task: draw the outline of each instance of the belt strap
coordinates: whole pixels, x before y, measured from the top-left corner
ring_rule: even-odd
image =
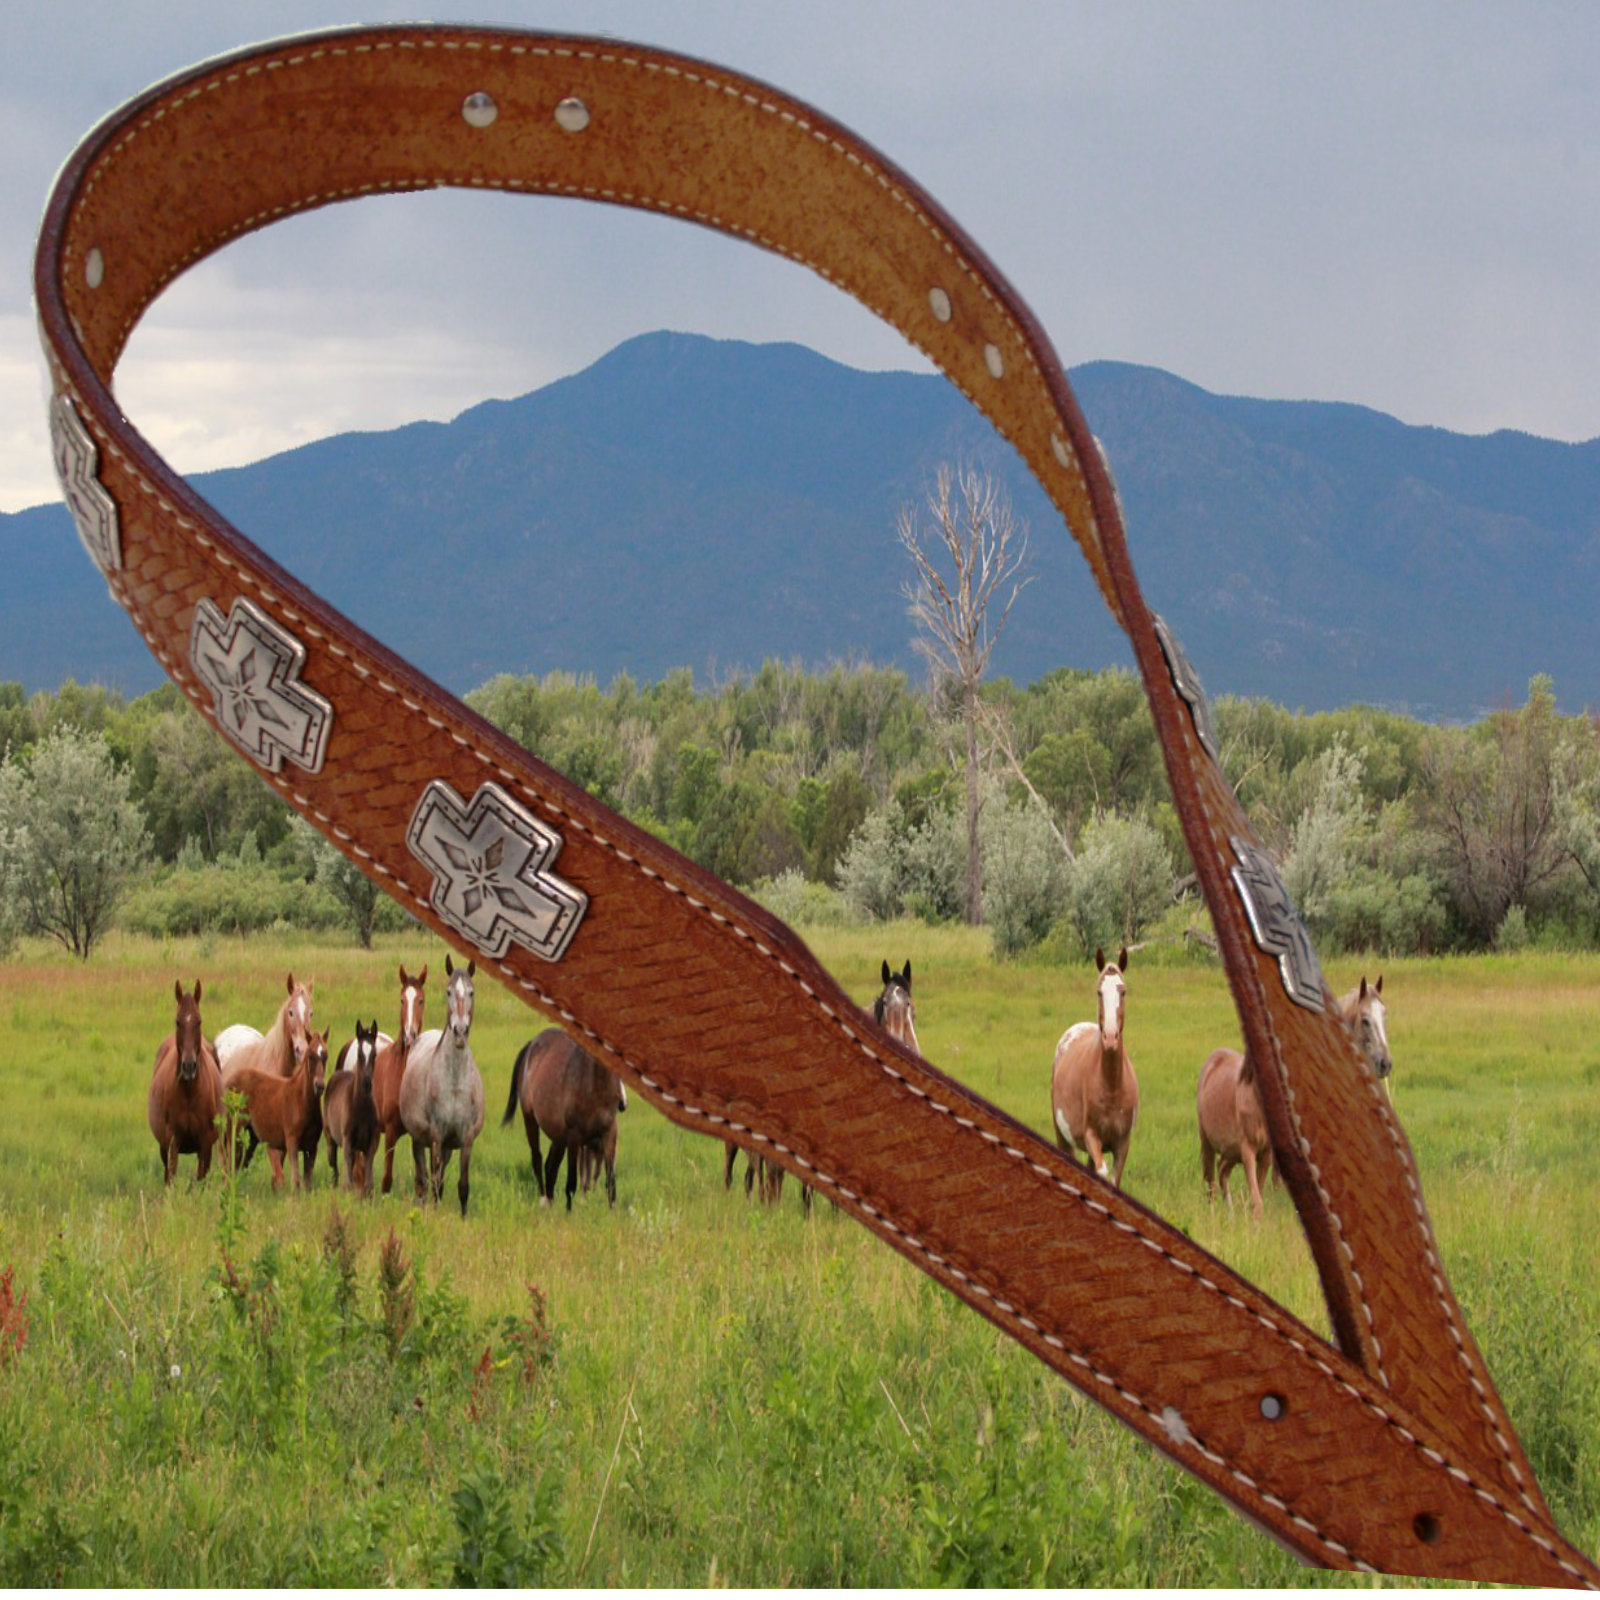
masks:
[[[1173,635],[1145,606],[1128,559],[1117,494],[1054,352],[1026,305],[959,226],[902,170],[807,104],[717,66],[615,41],[461,27],[403,26],[328,32],[252,49],[173,77],[109,117],[68,161],[49,203],[36,256],[36,299],[53,386],[52,437],[66,495],[89,553],[170,676],[287,800],[416,916],[599,1054],[677,1124],[750,1142],[802,1177],[1309,1562],[1422,1576],[1595,1586],[1600,1572],[1560,1536],[1442,1269],[1408,1142],[1334,1009],[1308,938],[1216,761],[1203,692]],[[530,756],[328,606],[231,527],[160,459],[116,407],[110,380],[132,328],[170,280],[238,235],[333,201],[448,185],[606,201],[698,222],[789,257],[849,292],[923,351],[1015,446],[1062,516],[1135,649],[1188,845],[1210,908],[1282,1169],[1308,1235],[1332,1320],[1336,1349],[1188,1239],[892,1040],[864,1016],[784,925]]]

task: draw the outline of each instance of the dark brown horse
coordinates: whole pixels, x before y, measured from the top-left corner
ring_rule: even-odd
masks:
[[[1074,1145],[1086,1154],[1090,1168],[1119,1188],[1139,1107],[1138,1083],[1124,1039],[1128,953],[1124,947],[1115,963],[1107,963],[1103,951],[1096,951],[1098,1021],[1073,1024],[1062,1036],[1057,1045],[1051,1076],[1052,1123],[1059,1147],[1071,1155]],[[1114,1169],[1108,1170],[1107,1154],[1114,1158]]]
[[[346,1164],[346,1186],[356,1188],[363,1198],[371,1196],[372,1168],[381,1134],[372,1093],[379,1035],[376,1017],[368,1030],[357,1021],[355,1038],[340,1051],[340,1062],[349,1062],[330,1078],[323,1099],[322,1117],[323,1133],[334,1188],[338,1187],[339,1157],[342,1149]]]
[[[320,1129],[320,1103],[327,1063],[327,1035],[309,1031],[304,1056],[292,1076],[286,1078],[263,1068],[246,1066],[230,1068],[223,1077],[224,1091],[238,1089],[245,1096],[244,1127],[229,1130],[229,1147],[235,1147],[235,1136],[247,1127],[254,1140],[268,1146],[274,1191],[282,1188],[284,1164],[287,1159],[293,1188],[302,1188],[301,1168],[297,1158],[315,1118]]]
[[[373,1078],[373,1098],[380,1131],[385,1143],[385,1153],[382,1192],[388,1194],[392,1187],[395,1146],[405,1130],[399,1109],[400,1090],[409,1053],[421,1033],[425,1007],[425,988],[428,972],[426,963],[416,977],[409,975],[402,964],[398,969],[401,990],[399,1034],[393,1041],[380,1034]]]
[[[1243,1165],[1248,1182],[1253,1216],[1260,1220],[1263,1210],[1261,1189],[1272,1170],[1273,1153],[1253,1062],[1236,1050],[1220,1049],[1212,1052],[1203,1066],[1197,1089],[1197,1108],[1203,1175],[1211,1199],[1219,1183],[1224,1200],[1230,1202],[1228,1178],[1234,1166]]]
[[[175,980],[176,1013],[174,1030],[157,1050],[147,1109],[148,1124],[160,1148],[166,1185],[171,1185],[181,1154],[197,1155],[197,1181],[206,1178],[218,1132],[217,1120],[223,1108],[222,1080],[213,1045],[205,1038],[200,1013],[201,981],[197,979],[192,996],[184,993],[180,980]]]
[[[592,1149],[604,1163],[608,1200],[613,1207],[616,1199],[615,1168],[618,1113],[627,1107],[624,1087],[611,1071],[558,1028],[549,1028],[521,1048],[514,1064],[507,1106],[501,1125],[507,1125],[520,1105],[542,1203],[551,1203],[563,1157],[569,1161],[565,1188],[567,1210],[571,1209],[578,1182],[580,1152]],[[540,1132],[551,1142],[551,1152],[541,1168]]]

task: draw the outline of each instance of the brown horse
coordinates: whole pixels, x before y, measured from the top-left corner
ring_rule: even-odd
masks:
[[[1197,1089],[1197,1108],[1203,1175],[1211,1199],[1219,1182],[1223,1198],[1230,1203],[1228,1179],[1233,1167],[1243,1164],[1246,1173],[1253,1215],[1259,1220],[1263,1213],[1261,1187],[1273,1169],[1273,1153],[1253,1062],[1233,1049],[1214,1050],[1203,1065]]]
[[[166,1185],[173,1183],[180,1154],[197,1155],[197,1182],[206,1178],[217,1136],[217,1119],[223,1108],[222,1083],[214,1046],[205,1038],[200,1014],[201,982],[198,978],[192,996],[184,993],[180,980],[175,980],[176,1013],[174,1030],[157,1050],[147,1109],[148,1124],[160,1148]]]
[[[363,1198],[371,1197],[372,1167],[381,1134],[372,1093],[378,1041],[381,1037],[375,1017],[369,1031],[357,1020],[356,1037],[341,1050],[338,1060],[350,1062],[330,1077],[323,1099],[323,1132],[334,1189],[338,1186],[339,1158],[342,1149],[346,1163],[346,1187],[355,1187]]]
[[[399,1107],[400,1090],[409,1053],[421,1033],[425,1007],[425,988],[428,972],[426,963],[417,977],[410,976],[401,963],[398,973],[401,988],[399,1029],[397,1037],[391,1040],[380,1033],[373,1078],[373,1098],[380,1131],[385,1143],[385,1155],[382,1191],[387,1195],[392,1189],[395,1146],[405,1130]]]
[[[1070,1155],[1074,1144],[1087,1155],[1090,1168],[1119,1188],[1138,1111],[1139,1095],[1136,1074],[1124,1040],[1128,954],[1124,946],[1116,963],[1107,963],[1103,951],[1097,950],[1099,1021],[1075,1023],[1062,1036],[1057,1045],[1051,1075],[1052,1121],[1059,1146]],[[1108,1174],[1106,1152],[1114,1156],[1115,1168]]]
[[[274,1072],[253,1066],[230,1066],[223,1074],[223,1090],[239,1090],[245,1098],[244,1123],[254,1140],[268,1146],[274,1191],[282,1188],[284,1161],[288,1162],[292,1186],[302,1188],[301,1166],[297,1160],[314,1120],[320,1129],[320,1103],[327,1062],[327,1034],[310,1031],[302,1059],[291,1077],[285,1078]],[[245,1130],[230,1127],[228,1141],[230,1149],[235,1147],[235,1135]]]
[[[291,971],[286,979],[286,995],[266,1036],[247,1024],[230,1025],[218,1034],[215,1042],[219,1063],[225,1074],[237,1067],[273,1072],[282,1077],[292,1075],[303,1059],[313,1015],[313,981],[297,984]]]
[[[615,1163],[618,1113],[626,1108],[625,1088],[610,1070],[558,1028],[548,1028],[521,1048],[514,1064],[503,1126],[509,1123],[520,1104],[542,1204],[551,1203],[563,1157],[567,1157],[566,1205],[571,1210],[579,1177],[580,1155],[592,1150],[604,1164],[608,1201],[616,1205]],[[551,1141],[550,1154],[541,1168],[540,1132]]]
[[[1381,973],[1370,987],[1364,974],[1359,983],[1340,999],[1339,1004],[1346,1025],[1350,1028],[1358,1047],[1377,1077],[1392,1107],[1393,1101],[1391,1084],[1392,1062],[1386,1032],[1386,1006],[1382,999],[1383,979]]]

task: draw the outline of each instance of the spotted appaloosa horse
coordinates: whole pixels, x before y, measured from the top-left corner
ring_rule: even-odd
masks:
[[[1261,1188],[1272,1170],[1273,1152],[1252,1060],[1231,1048],[1214,1050],[1203,1065],[1197,1089],[1197,1109],[1203,1176],[1211,1199],[1219,1182],[1224,1200],[1231,1204],[1227,1180],[1234,1166],[1243,1165],[1246,1173],[1254,1218],[1260,1219],[1263,1212]]]
[[[223,1106],[221,1075],[213,1045],[205,1037],[200,1013],[201,981],[197,978],[192,995],[186,994],[179,979],[175,981],[176,1016],[174,1030],[157,1049],[147,1108],[148,1124],[160,1148],[166,1185],[170,1185],[176,1173],[180,1154],[197,1155],[197,1182],[206,1178],[218,1133],[217,1120]]]
[[[392,1188],[395,1146],[405,1130],[400,1114],[399,1096],[409,1052],[420,1036],[425,1009],[425,988],[428,972],[427,964],[413,978],[402,964],[397,968],[401,990],[399,1031],[394,1040],[379,1034],[373,1082],[373,1100],[385,1148],[382,1190],[386,1195]]]
[[[452,1151],[461,1151],[458,1197],[463,1217],[467,1211],[472,1147],[485,1122],[485,1100],[482,1079],[468,1042],[473,1017],[475,960],[465,969],[455,968],[447,954],[446,1029],[423,1032],[409,1051],[399,1092],[400,1118],[412,1139],[417,1198],[429,1193],[436,1204],[442,1197],[445,1170]]]
[[[1086,1154],[1090,1168],[1119,1187],[1138,1113],[1139,1095],[1136,1074],[1124,1040],[1128,954],[1124,946],[1116,963],[1107,963],[1103,951],[1096,951],[1099,1021],[1074,1023],[1061,1037],[1056,1048],[1051,1075],[1052,1123],[1059,1147],[1071,1155],[1074,1145]],[[1114,1170],[1108,1172],[1106,1154],[1114,1157]]]
[[[1345,1022],[1352,1032],[1358,1047],[1379,1080],[1391,1105],[1393,1101],[1391,1084],[1392,1060],[1386,1033],[1386,1006],[1382,999],[1383,979],[1381,973],[1370,986],[1364,974],[1359,983],[1340,999],[1339,1006]]]

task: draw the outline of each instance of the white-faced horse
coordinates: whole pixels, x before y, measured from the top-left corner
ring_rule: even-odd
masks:
[[[1358,985],[1346,993],[1339,1002],[1344,1021],[1351,1030],[1358,1047],[1379,1080],[1391,1105],[1393,1101],[1391,1084],[1392,1062],[1386,1031],[1386,1006],[1382,999],[1383,979],[1381,973],[1370,986],[1363,974]]]
[[[291,1076],[303,1060],[313,1017],[313,981],[297,983],[291,971],[286,978],[286,995],[266,1035],[248,1024],[232,1024],[217,1034],[214,1043],[220,1066],[225,1076],[234,1070],[245,1068],[273,1072],[282,1077]]]
[[[1124,947],[1115,963],[1107,963],[1103,951],[1096,951],[1099,1021],[1074,1023],[1059,1039],[1051,1072],[1051,1121],[1060,1147],[1070,1155],[1074,1146],[1086,1153],[1090,1168],[1119,1188],[1140,1103],[1137,1079],[1124,1039],[1128,952]],[[1114,1158],[1114,1169],[1108,1172],[1107,1154]]]
[[[401,1120],[413,1143],[417,1197],[429,1193],[436,1203],[442,1198],[445,1169],[452,1151],[459,1149],[461,1156],[458,1196],[463,1216],[467,1210],[472,1145],[485,1124],[484,1084],[468,1043],[473,1016],[475,960],[465,969],[455,968],[447,954],[446,1028],[422,1033],[408,1054],[398,1097]]]

